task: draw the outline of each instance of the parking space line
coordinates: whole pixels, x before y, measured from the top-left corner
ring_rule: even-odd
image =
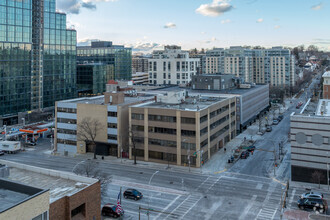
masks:
[[[292,194],[289,201],[289,203],[290,205],[293,201],[296,190],[295,187],[292,192]]]

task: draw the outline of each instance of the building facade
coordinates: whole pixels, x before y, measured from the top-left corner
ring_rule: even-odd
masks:
[[[85,120],[89,120],[89,122],[97,122],[99,129],[95,138],[97,154],[104,155],[109,155],[119,157],[121,156],[121,152],[128,152],[129,127],[128,118],[128,106],[148,100],[153,99],[153,96],[135,96],[134,94],[127,91],[126,95],[122,92],[105,93],[103,96],[89,97],[75,99],[56,102],[56,107],[55,111],[56,117],[55,122],[54,143],[55,151],[59,154],[71,154],[69,155],[82,154],[88,152],[94,152],[94,148],[90,142],[81,139],[79,127]]]
[[[78,64],[77,67],[77,90],[78,96],[99,95],[103,94],[106,90],[106,86],[105,86],[108,81],[114,78],[114,69],[112,65],[103,64],[97,63],[94,63],[90,64]]]
[[[323,79],[323,99],[330,99],[330,72],[326,72],[322,75]]]
[[[142,56],[133,56],[132,59],[132,74],[134,74],[138,72],[142,72],[147,73],[148,71],[148,57]]]
[[[209,74],[205,75],[193,75],[191,84],[193,89],[200,90],[222,90],[231,88],[235,87],[235,77],[236,76],[227,74],[219,75],[214,75]]]
[[[235,98],[222,98],[203,96],[189,96],[186,91],[180,91],[178,92],[169,92],[165,94],[156,96],[158,100],[136,105],[129,107],[129,114],[130,126],[133,135],[130,141],[130,148],[129,155],[132,160],[136,154],[138,160],[150,161],[174,164],[178,165],[200,167],[206,162],[219,150],[236,135],[236,114]]]
[[[330,153],[329,148],[330,150],[330,104],[329,100],[321,99],[316,108],[314,107],[312,111],[305,111],[314,103],[309,103],[304,108],[303,112],[298,114],[293,113],[291,116],[290,138],[291,136],[291,180],[294,181],[317,183],[314,176],[316,172],[320,173],[321,184],[327,184],[327,172],[329,172],[328,164],[330,163],[329,157]]]
[[[77,47],[77,63],[79,64],[96,63],[100,63],[113,66],[114,72],[113,80],[130,80],[132,76],[132,48],[126,48],[121,45],[113,45],[112,42],[104,41],[100,41],[98,42],[92,42],[90,46],[83,46]]]
[[[164,50],[158,51],[153,51],[153,57],[147,61],[149,61],[148,67],[149,77],[149,83],[152,84],[173,84],[171,85],[187,84],[191,82],[191,77],[197,73],[200,63],[200,59],[196,58],[189,58],[189,52],[181,50],[181,47],[177,46],[165,46]]]
[[[273,86],[295,86],[295,60],[289,49],[285,49],[281,47],[275,47],[268,49],[252,49],[248,47],[231,47],[227,49],[216,48],[207,52],[206,55],[205,74],[232,74],[243,79],[246,82],[260,83],[264,84],[267,83]]]
[[[10,124],[17,123],[17,113],[32,110],[45,108],[54,106],[55,101],[65,99],[76,97],[76,31],[66,29],[66,14],[56,12],[55,0],[30,0],[28,1],[1,1],[0,4],[0,124]]]
[[[137,85],[144,84],[149,84],[149,73],[147,72],[137,72],[132,74],[132,78],[133,84]]]

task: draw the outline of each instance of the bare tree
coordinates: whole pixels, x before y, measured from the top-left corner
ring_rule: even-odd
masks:
[[[132,130],[132,127],[129,132],[129,136],[133,147],[133,149],[132,153],[134,157],[134,164],[138,164],[136,162],[136,144],[137,140],[136,136],[135,131]]]
[[[324,175],[319,171],[314,171],[312,174],[312,181],[317,184],[319,184],[319,190],[320,188],[320,184],[323,179],[324,181]]]
[[[77,126],[77,136],[78,140],[87,142],[88,141],[92,142],[94,154],[94,159],[96,159],[96,145],[95,140],[96,142],[96,137],[99,132],[102,128],[101,123],[99,120],[90,118],[91,117],[85,117]]]
[[[88,159],[86,160],[81,162],[77,165],[74,167],[72,172],[78,175],[98,179],[100,183],[101,187],[101,196],[102,202],[105,197],[106,197],[107,193],[107,189],[109,184],[111,183],[112,177],[109,175],[103,172],[102,171],[100,168],[99,163],[93,160]]]

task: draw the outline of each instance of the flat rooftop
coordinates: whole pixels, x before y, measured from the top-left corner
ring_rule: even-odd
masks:
[[[201,97],[195,96],[190,96],[183,102],[179,104],[171,104],[160,102],[149,102],[136,105],[132,106],[135,107],[155,108],[170,109],[175,109],[189,111],[199,111],[204,109],[218,102],[225,100],[227,98],[215,97],[211,97],[199,96]]]
[[[18,163],[9,161],[1,160],[0,159],[0,163],[5,164],[10,168],[9,176],[6,180],[17,182],[23,184],[27,186],[32,186],[44,190],[49,190],[50,198],[50,203],[51,203],[63,197],[72,195],[93,184],[99,180],[82,176],[79,176],[72,173],[58,171],[41,168],[32,166],[25,165]],[[20,198],[24,196],[18,194],[17,197]]]
[[[59,102],[72,103],[77,103],[91,104],[104,105],[104,95],[100,96],[79,98],[75,99],[59,101]],[[129,96],[125,96],[124,101],[124,103],[112,105],[115,106],[115,105],[118,106],[124,105],[131,104],[136,102],[145,101],[154,97],[151,95],[145,94],[147,95]],[[106,104],[109,105],[111,104]]]
[[[5,189],[0,187],[0,196],[1,200],[0,205],[0,213],[14,206],[27,199],[30,195],[12,190]]]

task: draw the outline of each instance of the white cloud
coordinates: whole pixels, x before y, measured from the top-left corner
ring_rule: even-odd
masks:
[[[85,8],[91,10],[95,10],[96,8],[96,4],[94,3],[103,2],[113,2],[118,0],[58,0],[57,2],[57,6],[58,10],[62,11],[69,14],[79,14],[81,8]]]
[[[145,52],[150,52],[154,49],[156,48],[160,48],[164,46],[164,45],[158,43],[150,42],[144,42],[138,41],[134,43],[127,43],[126,42],[125,47],[129,47],[133,49],[133,51],[138,52],[136,51]]]
[[[274,28],[276,29],[278,29],[282,26],[278,25],[275,25]]]
[[[215,37],[212,37],[211,39],[203,41],[202,43],[206,43],[207,44],[218,41]]]
[[[177,27],[176,24],[172,23],[173,22],[169,22],[163,26],[165,27],[163,28],[167,28],[165,29],[170,28],[176,28]]]
[[[201,32],[202,35],[206,34],[206,32]]]
[[[323,8],[323,3],[320,3],[311,7],[312,10],[319,10]]]
[[[231,23],[231,20],[229,19],[225,19],[227,20],[223,20],[222,19],[221,24],[223,24]]]
[[[196,13],[198,13],[205,16],[215,17],[223,15],[224,13],[229,11],[233,9],[233,7],[230,3],[229,4],[230,0],[213,0],[212,3],[199,5],[201,6],[200,7],[196,9]]]
[[[265,20],[263,18],[259,18],[259,20],[258,18],[256,22],[259,23],[261,23]]]

